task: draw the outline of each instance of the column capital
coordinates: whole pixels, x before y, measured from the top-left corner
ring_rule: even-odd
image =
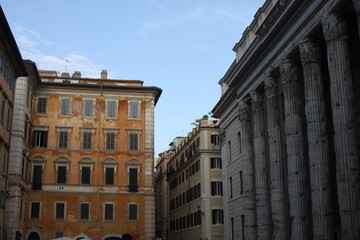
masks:
[[[360,0],[353,0],[353,3],[354,9],[357,15],[360,15]]]
[[[346,23],[344,19],[338,15],[336,14],[332,14],[325,16],[322,20],[322,24],[324,36],[326,41],[330,41],[333,40],[346,38]]]
[[[260,93],[256,91],[252,91],[250,94],[251,100],[252,109],[255,111],[263,108],[263,104],[262,97],[261,93]]]
[[[302,65],[305,65],[306,63],[313,62],[319,62],[321,53],[319,45],[313,40],[309,38],[304,38],[300,43],[299,48],[300,54],[300,58]]]
[[[265,93],[267,98],[275,97],[277,94],[277,84],[273,76],[269,73],[267,73],[265,77],[264,83],[265,85]]]
[[[240,121],[243,121],[250,120],[250,107],[243,99],[241,102],[240,100],[238,111],[238,116]]]
[[[298,74],[296,66],[292,60],[288,58],[285,58],[282,62],[280,67],[281,81],[282,85],[291,81],[297,81],[298,79]]]

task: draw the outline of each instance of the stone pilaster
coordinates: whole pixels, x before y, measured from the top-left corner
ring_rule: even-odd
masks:
[[[339,16],[334,14],[325,17],[322,22],[324,35],[327,45],[328,66],[329,71],[332,110],[334,129],[334,144],[336,159],[338,198],[342,232],[342,239],[360,239],[360,187],[359,164],[354,123],[355,119],[353,105],[354,98],[353,94],[352,77],[351,73],[346,31],[346,22]]]
[[[263,99],[262,95],[258,92],[253,92],[250,94],[251,98],[252,115],[253,125],[254,158],[255,166],[256,206],[257,239],[262,240],[271,239],[271,233],[270,229],[271,225],[269,197],[268,184],[268,173],[267,175],[268,168],[266,160],[265,151],[265,135],[264,120]]]
[[[271,213],[273,225],[273,232],[272,239],[283,240],[288,240],[289,238],[287,223],[288,218],[287,213],[285,193],[283,164],[281,150],[281,138],[279,112],[278,94],[276,81],[271,74],[267,74],[265,81],[266,106],[268,143],[269,153],[270,185]]]
[[[307,129],[308,144],[310,177],[311,189],[312,216],[313,232],[313,240],[329,239],[333,239],[333,232],[331,198],[329,155],[329,147],[327,131],[327,123],[322,74],[320,58],[320,49],[316,42],[309,39],[304,39],[299,46],[301,62],[303,67],[304,82],[305,100],[305,109]]]
[[[300,86],[298,79],[298,74],[296,66],[289,59],[285,59],[282,63],[280,68],[281,74],[281,83],[283,88],[284,100],[285,126],[288,175],[289,212],[290,213],[291,235],[291,239],[301,239],[305,240],[309,239],[310,232],[309,225],[309,216],[307,213],[307,205],[306,176],[306,165],[304,147],[304,139],[302,127],[301,111]]]
[[[242,154],[244,165],[244,172],[245,182],[244,186],[245,206],[245,229],[246,239],[257,239],[256,224],[256,213],[255,209],[256,207],[255,188],[254,167],[254,163],[252,157],[251,127],[251,122],[250,107],[245,101],[241,101],[239,105],[240,135],[241,133],[241,147],[243,151]]]

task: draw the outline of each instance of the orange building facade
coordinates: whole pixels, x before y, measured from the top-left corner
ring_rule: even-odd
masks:
[[[23,100],[15,104],[23,105],[21,114],[25,113],[24,122],[19,129],[20,137],[18,143],[22,146],[23,154],[14,154],[12,169],[16,169],[16,162],[19,170],[18,177],[13,178],[14,186],[8,189],[15,199],[17,191],[21,197],[10,203],[7,209],[9,218],[8,229],[10,240],[20,236],[24,239],[34,240],[67,237],[74,239],[152,239],[155,235],[153,174],[154,160],[154,107],[161,94],[161,89],[156,87],[144,87],[142,81],[134,80],[115,80],[107,78],[107,72],[103,71],[99,79],[82,78],[80,72],[75,72],[71,77],[67,74],[58,75],[53,71],[36,71],[35,65],[34,75],[22,89],[25,96]],[[18,219],[11,219],[15,212]]]

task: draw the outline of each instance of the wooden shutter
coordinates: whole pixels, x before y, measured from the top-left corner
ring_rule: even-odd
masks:
[[[105,175],[106,173],[105,180],[105,184],[113,185],[114,183],[114,168],[110,167],[112,168],[106,168]]]
[[[33,168],[33,180],[32,189],[35,190],[41,190],[42,182],[42,166],[38,166],[36,164]]]
[[[89,218],[89,204],[87,203],[81,203],[80,218],[82,220],[88,220]]]
[[[65,208],[65,204],[63,203],[56,203],[56,219],[64,219],[65,215],[64,212]]]
[[[57,183],[60,184],[65,184],[66,182],[66,175],[67,167],[65,166],[58,166],[57,177]]]
[[[32,202],[31,205],[31,211],[30,218],[33,219],[39,219],[40,217],[40,203],[38,202]]]
[[[113,220],[113,204],[105,204],[105,220]]]
[[[90,178],[91,168],[89,167],[82,167],[81,180],[81,184],[90,184]]]
[[[129,220],[137,220],[137,204],[129,204]]]
[[[130,168],[129,171],[129,192],[137,192],[138,190],[138,169],[136,168]]]

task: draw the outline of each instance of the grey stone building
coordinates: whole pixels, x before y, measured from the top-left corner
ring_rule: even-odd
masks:
[[[360,239],[360,173],[359,169],[360,125],[360,72],[359,65],[360,59],[359,28],[360,0],[299,1],[295,0],[267,0],[259,10],[250,26],[246,29],[240,41],[235,45],[236,59],[220,81],[222,88],[222,97],[211,112],[221,119],[223,172],[224,190],[225,239]]]

